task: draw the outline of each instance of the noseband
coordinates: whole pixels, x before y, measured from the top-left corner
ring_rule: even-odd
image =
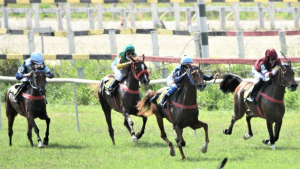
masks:
[[[132,72],[135,78],[135,79],[139,81],[141,76],[144,74],[148,75],[146,76],[149,77],[149,72],[147,70],[143,70],[141,71],[137,74],[135,70],[135,66],[133,66],[137,63],[143,63],[144,65],[144,62],[143,61],[140,61],[136,62],[132,62],[131,67]]]

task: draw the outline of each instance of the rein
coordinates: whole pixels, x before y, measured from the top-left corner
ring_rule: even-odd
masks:
[[[140,71],[137,75],[134,67],[134,64],[137,63],[141,63],[144,61],[138,61],[140,62],[132,62],[131,67],[132,72],[135,78],[135,79],[139,81],[141,76],[144,74],[148,75],[146,76],[149,77],[149,72],[146,70],[144,70]]]
[[[188,76],[191,84],[195,86],[197,86],[197,85],[193,79],[192,80],[191,74],[191,70],[197,69],[201,69],[198,67],[193,67],[189,69],[187,73]]]

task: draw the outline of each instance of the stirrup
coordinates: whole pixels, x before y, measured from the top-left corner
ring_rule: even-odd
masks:
[[[252,97],[248,97],[246,100],[250,102],[254,102],[254,98]]]
[[[13,102],[19,104],[19,100],[14,97],[13,100]]]

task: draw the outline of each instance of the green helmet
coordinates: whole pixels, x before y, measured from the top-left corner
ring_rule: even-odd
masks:
[[[125,52],[130,51],[131,51],[135,52],[135,49],[133,45],[130,44],[125,47]]]

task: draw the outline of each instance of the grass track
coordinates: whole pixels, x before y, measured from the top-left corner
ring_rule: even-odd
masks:
[[[208,169],[215,168],[224,157],[228,157],[228,162],[225,168],[231,169],[254,168],[258,169],[267,168],[277,169],[290,168],[300,168],[299,162],[300,156],[299,152],[300,148],[300,114],[297,112],[287,112],[285,116],[279,141],[276,144],[276,150],[272,152],[271,147],[261,144],[262,140],[268,138],[268,133],[264,119],[253,118],[252,123],[254,137],[245,142],[242,137],[246,133],[247,129],[245,117],[237,122],[231,136],[222,135],[222,130],[228,127],[233,112],[229,111],[201,112],[199,119],[209,124],[209,131],[210,143],[206,154],[201,153],[200,149],[204,141],[204,133],[203,129],[197,130],[197,134],[195,137],[193,130],[189,128],[184,129],[184,138],[187,144],[184,151],[187,158],[184,162],[180,158],[180,154],[177,147],[175,157],[169,156],[169,151],[167,145],[160,137],[160,133],[154,116],[149,116],[146,128],[146,133],[138,143],[132,143],[129,134],[123,125],[123,117],[118,113],[112,112],[112,119],[113,125],[115,132],[115,136],[116,146],[112,145],[111,140],[108,134],[106,122],[100,106],[79,106],[79,114],[80,132],[77,131],[75,111],[73,105],[48,105],[48,110],[51,121],[49,146],[43,149],[37,149],[36,135],[33,133],[34,147],[30,147],[30,145],[26,135],[27,125],[25,118],[18,115],[15,120],[13,140],[13,147],[8,146],[7,121],[4,110],[4,106],[2,103],[2,130],[0,130],[0,140],[1,144],[0,149],[0,168],[138,168],[195,168]],[[176,137],[175,133],[172,129],[172,125],[165,120],[165,127],[169,140],[175,144],[174,138]],[[45,122],[37,119],[36,122],[40,130],[41,137],[44,138],[45,128]],[[141,127],[142,123],[142,119],[137,117],[131,117],[135,124],[136,133]]]

